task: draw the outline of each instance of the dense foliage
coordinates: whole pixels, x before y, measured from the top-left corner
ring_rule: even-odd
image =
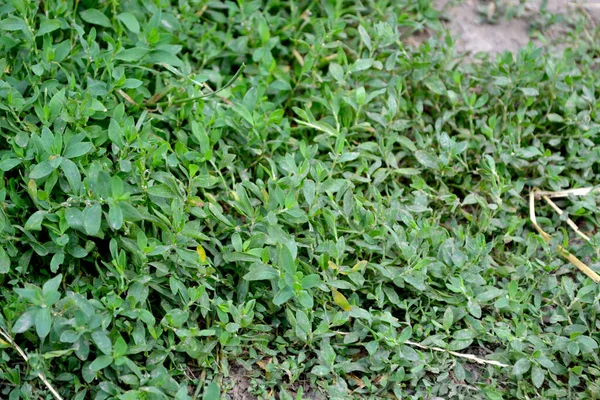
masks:
[[[554,57],[532,47],[488,61],[460,62],[449,40],[432,39],[414,49],[404,40],[418,30],[440,31],[439,15],[426,0],[267,0],[263,1],[11,0],[0,4],[0,307],[0,325],[30,357],[26,364],[8,340],[1,340],[0,397],[10,399],[53,398],[37,374],[41,372],[65,399],[226,399],[243,375],[249,391],[259,398],[300,399],[304,395],[335,399],[360,398],[595,398],[600,396],[598,286],[563,260],[534,232],[528,221],[526,194],[535,186],[550,190],[593,185],[598,181],[600,153],[594,44]],[[598,222],[594,197],[560,202],[584,231],[594,233]],[[562,243],[569,239],[558,218],[540,204],[540,221]],[[591,245],[571,240],[570,250],[591,264],[597,261],[598,235]],[[506,367],[471,363],[446,351],[455,351],[510,365]]]

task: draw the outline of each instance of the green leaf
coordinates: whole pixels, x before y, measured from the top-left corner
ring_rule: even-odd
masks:
[[[59,20],[53,19],[46,19],[41,23],[37,33],[36,36],[43,36],[43,35],[54,31],[61,28],[62,24]]]
[[[9,31],[27,31],[28,29],[26,22],[22,19],[17,17],[11,16],[0,21],[0,30]]]
[[[72,145],[68,145],[63,155],[64,158],[68,158],[70,159],[82,156],[88,153],[93,149],[93,144],[86,142],[80,142]]]
[[[50,294],[50,293],[57,292],[61,282],[62,282],[62,274],[58,274],[58,275],[51,279],[45,282],[42,288],[42,294],[44,298]]]
[[[55,168],[47,161],[43,161],[35,166],[32,170],[29,175],[31,179],[39,179],[43,178],[47,176],[53,172]]]
[[[97,330],[92,333],[92,339],[100,351],[106,355],[110,355],[112,352],[112,343],[108,336],[104,332]]]
[[[0,168],[1,170],[6,172],[21,164],[22,161],[18,159],[14,158],[10,158],[4,160],[0,162]]]
[[[518,375],[522,375],[526,373],[530,368],[531,364],[530,360],[526,358],[522,358],[517,361],[513,367],[513,374]]]
[[[211,203],[208,203],[208,208],[211,213],[220,221],[226,225],[229,226],[233,226],[232,224],[219,209],[218,207]]]
[[[14,324],[12,328],[12,332],[17,333],[22,333],[28,330],[34,325],[36,318],[37,313],[37,309],[35,310],[31,310],[26,312],[20,316]]]
[[[563,117],[558,114],[554,113],[550,113],[546,115],[548,116],[547,117],[550,122],[555,122],[557,123],[564,122],[564,121]]]
[[[482,312],[481,313],[481,308],[477,302],[472,299],[469,299],[467,304],[467,308],[470,314],[476,318],[481,318]]]
[[[343,81],[344,77],[344,72],[343,67],[336,63],[330,63],[329,66],[329,72],[333,77],[336,81],[340,82]]]
[[[220,389],[216,382],[211,382],[206,388],[203,395],[202,400],[219,400],[220,398]]]
[[[157,64],[167,64],[176,67],[184,67],[184,63],[176,55],[166,51],[162,50],[154,50],[147,55],[144,59],[144,63]]]
[[[531,374],[532,382],[536,388],[541,388],[544,382],[545,376],[545,374],[543,370],[538,366],[534,366],[533,365]]]
[[[434,169],[438,169],[438,161],[437,157],[433,154],[427,151],[421,150],[419,150],[415,152],[415,158],[416,156],[418,162],[424,166],[428,168]]]
[[[123,337],[119,336],[115,343],[114,348],[114,355],[115,359],[121,357],[127,353],[128,348],[127,344],[123,338]]]
[[[539,93],[538,89],[534,88],[519,88],[523,93],[525,96],[530,97],[538,96],[539,94]]]
[[[279,306],[283,304],[289,300],[293,295],[293,291],[291,287],[287,286],[286,287],[280,290],[275,296],[273,300],[273,304],[277,306]]]
[[[39,308],[36,314],[35,320],[35,324],[36,330],[38,337],[43,339],[49,334],[52,322],[51,317],[51,311],[49,307],[44,306],[44,307]]]
[[[87,9],[80,12],[80,15],[83,20],[88,23],[101,26],[107,28],[112,28],[112,25],[109,19],[105,14],[100,11],[96,9]]]
[[[69,207],[65,209],[65,219],[69,227],[78,229],[79,228],[83,228],[83,214],[81,210],[77,208],[73,207]]]
[[[427,78],[426,78],[424,82],[427,88],[437,95],[444,95],[448,92],[445,85],[438,76],[431,76]]]
[[[51,260],[50,266],[51,272],[56,273],[61,264],[64,262],[65,255],[63,251],[62,251],[55,253]]]
[[[303,289],[310,289],[318,285],[321,281],[320,276],[317,274],[312,274],[303,277],[301,283]]]
[[[119,230],[123,224],[123,213],[121,209],[117,203],[110,203],[109,206],[108,218],[107,219],[110,227],[115,230]]]
[[[77,166],[74,162],[67,158],[63,158],[61,164],[61,168],[71,187],[71,188],[76,195],[79,191],[81,184],[81,175]]]
[[[476,301],[480,303],[482,303],[487,302],[494,299],[498,297],[504,293],[503,291],[497,288],[493,287],[488,287],[483,292],[476,296]]]
[[[0,246],[0,274],[5,274],[9,272],[10,270],[11,259],[2,246],[1,248]]]
[[[453,323],[453,312],[451,308],[449,307],[448,307],[445,312],[443,316],[443,324],[442,324],[445,329],[450,329]]]
[[[314,304],[313,296],[306,290],[301,290],[297,297],[301,305],[306,309],[312,309]]]
[[[111,119],[109,124],[108,133],[110,140],[120,148],[123,148],[125,145],[125,141],[122,129],[118,123],[113,119]]]
[[[88,235],[94,236],[98,234],[100,230],[101,224],[102,213],[101,204],[95,203],[90,207],[86,207],[83,213],[83,224],[86,231]]]
[[[54,95],[48,103],[48,107],[50,111],[50,115],[49,120],[50,122],[54,122],[61,112],[65,103],[65,90],[61,89],[56,93]],[[51,149],[46,149],[44,150],[48,151]],[[61,138],[58,135],[57,138]],[[48,129],[48,133],[50,133],[49,131]]]
[[[42,210],[38,211],[37,211],[29,217],[25,224],[24,229],[30,231],[39,231],[41,230],[41,226],[45,216],[48,213],[45,211],[40,211]]]
[[[96,372],[97,372],[107,367],[112,364],[113,360],[112,356],[107,355],[103,355],[98,357],[91,363],[90,367],[91,371]]]
[[[139,61],[143,58],[148,54],[150,50],[146,48],[136,47],[128,49],[119,52],[115,57],[116,59],[128,62],[134,62]]]
[[[372,50],[372,42],[370,37],[368,33],[365,28],[361,25],[359,25],[358,30],[360,36],[362,40],[366,47],[370,50]]]
[[[265,264],[258,264],[251,268],[250,270],[243,278],[248,281],[264,280],[268,280],[276,278],[279,276],[278,272],[273,268]]]
[[[140,26],[136,18],[133,14],[126,12],[124,12],[117,15],[117,19],[123,23],[127,29],[129,29],[132,33],[139,34],[140,32]]]

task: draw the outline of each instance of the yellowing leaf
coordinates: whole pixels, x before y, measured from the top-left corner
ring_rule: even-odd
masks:
[[[338,267],[334,262],[330,260],[328,263],[328,266],[332,269],[337,270],[338,268]]]
[[[205,250],[202,245],[198,245],[196,250],[199,256],[201,262],[205,262],[207,257],[206,258],[206,254]]]
[[[354,272],[361,271],[366,267],[367,263],[367,261],[363,260],[358,262],[353,266],[352,271]]]
[[[351,306],[348,301],[344,295],[334,288],[332,289],[333,295],[333,299],[336,304],[345,311],[349,311],[351,310]]]

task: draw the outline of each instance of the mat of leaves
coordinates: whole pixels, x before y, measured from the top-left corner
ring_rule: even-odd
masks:
[[[309,1],[196,1],[10,0],[0,4],[0,328],[11,340],[0,340],[0,398],[13,399],[53,398],[40,375],[66,399],[228,399],[237,380],[229,378],[233,370],[246,376],[248,396],[301,400],[304,388],[323,398],[594,398],[600,395],[598,357],[598,287],[555,255],[555,243],[545,244],[528,223],[526,196],[532,186],[550,190],[596,185],[600,168],[597,47],[591,39],[581,39],[578,47],[557,58],[533,47],[476,64],[459,63],[450,40],[432,40],[412,49],[402,41],[417,30],[439,31],[438,15],[427,0]],[[593,266],[598,260],[597,205],[593,195],[581,199],[560,201],[560,206],[592,239],[591,244],[570,240],[550,209],[535,210],[544,229]],[[496,363],[476,364],[457,353]],[[29,357],[25,363],[16,345]]]

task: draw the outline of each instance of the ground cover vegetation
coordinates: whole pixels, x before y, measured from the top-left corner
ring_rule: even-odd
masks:
[[[546,244],[528,221],[527,195],[533,187],[552,190],[596,185],[600,168],[597,49],[593,27],[573,26],[578,46],[559,54],[529,46],[518,53],[465,61],[443,34],[439,13],[427,0],[267,0],[263,1],[9,0],[0,3],[0,333],[0,397],[8,399],[53,399],[57,392],[64,399],[228,399],[243,388],[245,398],[481,398],[597,398],[600,394],[598,347],[598,286],[557,255],[556,246],[562,244],[593,268],[598,263],[597,204],[593,195],[556,201],[565,212],[561,220],[543,202],[537,205],[538,221],[554,238]],[[563,222],[569,215],[592,240],[578,240]],[[425,30],[433,36],[417,46],[406,45],[406,39]],[[483,365],[460,355],[475,356]]]

